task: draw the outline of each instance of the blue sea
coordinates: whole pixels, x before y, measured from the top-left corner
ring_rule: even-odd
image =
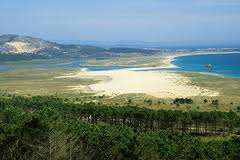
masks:
[[[180,68],[170,69],[169,70],[181,71],[200,72],[205,72],[223,75],[226,76],[236,77],[240,77],[240,53],[230,53],[228,54],[210,54],[198,55],[184,56],[176,57],[172,62],[172,63]],[[214,67],[213,68],[209,68],[205,66],[209,64],[210,64]]]

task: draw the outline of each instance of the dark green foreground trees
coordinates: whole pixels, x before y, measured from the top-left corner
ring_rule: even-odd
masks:
[[[51,97],[34,97],[30,98],[18,97],[13,97],[9,98],[0,98],[0,159],[18,160],[23,159],[102,159],[189,159],[240,159],[240,139],[238,136],[240,119],[235,113],[231,112],[227,113],[221,112],[191,112],[169,111],[160,110],[158,111],[127,106],[123,107],[96,105],[92,103],[82,104],[64,103],[62,99]],[[226,135],[232,134],[232,138],[224,140],[212,140],[204,141],[195,135],[213,136]]]

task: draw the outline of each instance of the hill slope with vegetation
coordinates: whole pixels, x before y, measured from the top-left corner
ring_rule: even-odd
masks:
[[[148,54],[152,54],[156,52],[153,50],[142,49],[128,48],[103,48],[94,46],[86,45],[78,45],[60,44],[43,40],[39,38],[29,37],[30,36],[9,35],[0,35],[0,61],[11,60],[23,60],[40,59],[63,58],[75,58],[98,57],[108,57],[119,56],[122,54],[130,53]]]

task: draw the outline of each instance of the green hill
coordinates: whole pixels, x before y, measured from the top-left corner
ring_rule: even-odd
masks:
[[[14,35],[0,35],[0,61],[13,60],[24,60],[39,59],[62,58],[78,58],[95,57],[93,58],[100,57],[108,57],[119,56],[129,54],[136,53],[140,55],[148,55],[153,54],[157,51],[148,49],[126,48],[103,48],[89,45],[67,44],[60,44],[44,40],[43,39],[26,36]]]

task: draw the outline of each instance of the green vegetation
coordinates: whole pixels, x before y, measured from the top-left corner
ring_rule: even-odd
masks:
[[[116,104],[122,105],[126,105],[128,104],[128,100],[131,99],[131,104],[140,107],[144,107],[157,110],[162,109],[172,110],[191,111],[207,112],[214,111],[224,111],[222,112],[236,111],[238,106],[240,105],[240,99],[238,98],[232,99],[234,100],[224,98],[220,97],[197,97],[185,98],[189,100],[189,102],[187,103],[176,103],[176,99],[172,99],[158,98],[143,94],[125,94],[110,98],[109,97],[99,98],[96,96],[90,95],[84,97],[90,101],[92,100],[96,101],[100,103],[111,105]],[[213,100],[218,100],[218,105],[211,104]],[[230,100],[234,103],[232,105],[230,102]],[[178,101],[183,98],[177,98],[179,100]]]
[[[164,59],[165,59],[165,55],[164,53],[160,53],[162,54],[151,56],[133,55],[127,55],[120,57],[110,57],[102,59],[96,58],[95,60],[93,59],[88,60],[88,63],[91,65],[128,65],[139,66],[154,67],[165,66],[170,65],[166,63]],[[174,53],[168,53],[171,54],[173,55],[177,53],[172,52]]]
[[[5,54],[0,52],[0,61],[4,62],[5,61],[15,61],[26,60],[41,59],[46,59],[46,57],[40,55],[24,53],[22,54]]]
[[[66,159],[169,159],[239,159],[240,143],[240,139],[238,136],[240,128],[240,117],[233,112],[189,112],[158,110],[153,110],[128,106],[109,106],[91,103],[75,104],[71,102],[66,102],[62,99],[55,97],[36,97],[28,98],[13,96],[11,97],[0,97],[0,159]],[[207,140],[196,135],[209,136],[214,135],[220,138],[215,138],[211,137]],[[221,139],[222,136],[227,136],[228,138]]]
[[[211,90],[219,91],[220,93],[220,97],[225,99],[229,98],[233,100],[240,97],[240,79],[238,78],[230,77],[226,77],[218,75],[205,74],[197,73],[189,73],[185,72],[187,73],[179,73],[186,77],[189,77],[191,80],[190,84],[210,89]]]
[[[192,104],[193,102],[194,101],[190,98],[177,98],[172,102],[175,104]]]
[[[1,65],[5,66],[3,65],[12,66],[18,68],[18,66],[24,66],[28,67],[37,66],[53,66],[60,65],[64,63],[70,63],[68,62],[72,59],[66,59],[68,60],[64,59],[36,59],[29,61],[30,60],[25,60],[11,61],[7,61],[1,62]]]
[[[15,93],[19,95],[52,95],[59,94],[66,97],[70,97],[73,95],[79,95],[81,91],[79,90],[74,90],[71,86],[87,85],[90,84],[99,82],[91,79],[71,78],[73,79],[65,78],[56,78],[54,77],[62,76],[66,74],[70,74],[78,72],[76,71],[78,70],[70,69],[16,69],[18,70],[4,71],[0,71],[0,92],[11,93]]]
[[[217,107],[219,106],[219,101],[217,100],[212,100],[212,104]]]
[[[77,86],[93,84],[99,82],[93,79],[75,78],[55,78],[63,75],[75,73],[79,70],[71,69],[18,69],[9,71],[0,71],[0,94],[0,159],[7,160],[18,159],[49,160],[62,159],[134,159],[217,159],[236,160],[240,159],[240,79],[206,74],[192,73],[179,73],[191,79],[191,84],[212,90],[219,91],[220,95],[216,97],[196,97],[169,99],[162,99],[143,94],[128,94],[111,97],[82,93],[80,89],[73,88]],[[62,59],[46,60],[20,61],[24,60],[66,57],[76,58],[93,56],[97,60],[89,60],[89,64],[102,65],[127,65],[158,66],[167,65],[162,51],[122,48],[111,48],[107,49],[92,46],[72,45],[61,45],[44,41],[48,47],[43,48],[36,53],[11,54],[9,48],[0,51],[1,63],[12,66],[24,65],[28,66],[45,64],[54,65],[66,62]],[[42,40],[29,37],[9,36],[3,37],[0,45],[13,41],[26,41],[37,47]],[[19,62],[5,62],[8,60],[18,60]]]
[[[194,85],[221,92],[219,97],[190,97],[193,101],[193,103],[186,103],[182,104],[178,103],[175,104],[173,99],[168,99],[158,98],[143,94],[126,94],[113,97],[103,96],[99,96],[92,94],[82,93],[80,88],[73,88],[77,86],[93,84],[99,82],[93,79],[77,78],[54,78],[56,77],[63,76],[67,74],[74,74],[80,70],[74,69],[15,69],[17,70],[0,71],[0,92],[5,93],[9,93],[19,95],[25,95],[29,96],[40,95],[57,95],[63,98],[67,98],[73,102],[78,103],[84,100],[86,102],[93,101],[104,104],[111,105],[119,104],[120,105],[127,105],[130,99],[132,105],[154,109],[166,109],[188,111],[222,111],[226,112],[231,111],[237,111],[237,107],[240,106],[240,80],[236,78],[223,77],[219,76],[194,73],[180,73],[192,79],[191,85]],[[25,62],[27,61],[18,62],[22,65],[31,65],[32,63],[41,65],[45,61],[38,60]],[[16,65],[19,63],[11,62],[6,62],[10,65]],[[218,105],[212,104],[214,100],[218,100]],[[56,60],[52,62],[53,65],[61,62]]]
[[[87,45],[63,44],[59,44],[52,42],[47,41],[37,38],[27,36],[11,35],[0,35],[0,61],[12,61],[27,60],[40,59],[69,58],[75,58],[92,57],[96,58],[97,57],[115,57],[124,56],[127,54],[134,54],[138,53],[140,55],[152,55],[158,53],[159,51],[148,49],[126,48],[103,48],[95,46]],[[13,47],[9,47],[8,43],[12,42],[16,42],[25,43],[34,51],[23,51],[17,52],[19,48]]]

